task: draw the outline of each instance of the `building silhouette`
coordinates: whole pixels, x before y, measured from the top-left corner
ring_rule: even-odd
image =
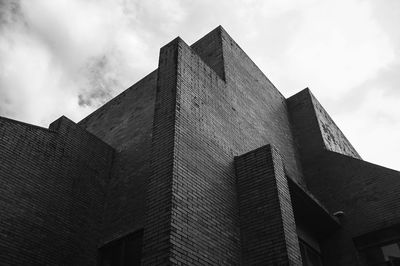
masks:
[[[50,124],[48,129],[0,117],[0,260],[2,265],[333,265],[399,265],[400,249],[400,172],[363,161],[353,147],[310,91],[305,89],[287,99],[281,94],[222,27],[218,27],[189,47],[179,36],[161,49],[157,69],[76,124],[64,116]],[[371,140],[371,145],[379,145],[379,140]]]

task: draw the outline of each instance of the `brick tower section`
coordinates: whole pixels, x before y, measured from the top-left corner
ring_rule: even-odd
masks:
[[[235,163],[237,180],[239,204],[241,229],[242,255],[242,265],[301,265],[301,258],[292,206],[288,184],[284,171],[284,167],[281,157],[274,147],[267,145],[235,158]]]
[[[239,208],[238,207],[234,157],[270,143],[280,149],[289,176],[302,184],[302,177],[299,171],[284,98],[226,33],[220,26],[190,47],[179,37],[161,49],[157,77],[156,99],[153,126],[151,165],[152,171],[147,183],[146,210],[143,245],[143,264],[204,265],[239,265],[241,252]]]
[[[198,124],[199,111],[193,102],[203,90],[203,86],[193,82],[197,79],[205,83],[210,90],[217,90],[224,87],[225,82],[179,37],[161,49],[158,72],[157,93],[153,133],[152,167],[153,171],[147,186],[147,210],[144,237],[143,264],[221,265],[239,265],[240,244],[234,173],[228,175],[222,168],[229,164],[233,166],[233,157],[226,155],[223,150],[209,150],[202,138],[196,139],[192,137],[204,133]]]
[[[174,167],[175,115],[176,113],[176,95],[178,76],[177,64],[179,53],[179,40],[175,39],[160,50],[157,86],[156,93],[156,101],[154,117],[152,155],[152,160],[153,174],[148,178],[147,187],[146,210],[147,208],[143,246],[143,265],[163,265],[171,263],[170,253],[172,248],[171,241],[172,223],[171,225],[172,207],[172,191],[173,179],[176,174]]]

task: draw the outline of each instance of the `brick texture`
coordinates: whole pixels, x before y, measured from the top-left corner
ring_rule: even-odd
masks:
[[[169,44],[163,47],[160,52],[157,86],[156,102],[153,127],[152,156],[152,175],[148,178],[147,185],[147,189],[146,206],[147,210],[143,244],[143,265],[167,265],[172,263],[171,253],[172,251],[171,236],[172,230],[171,222],[172,210],[172,184],[175,177],[174,160],[175,123],[176,103],[176,92],[178,85],[178,73],[177,64],[179,51],[178,44],[180,39],[176,39]]]
[[[284,167],[280,156],[275,148],[268,145],[248,153],[235,158],[236,173],[239,204],[242,247],[242,265],[301,265],[301,258],[292,205],[288,184],[284,171]]]
[[[158,72],[157,91],[153,137],[153,173],[148,183],[147,214],[144,237],[144,264],[173,262],[193,265],[202,264],[228,264],[235,265],[239,263],[240,235],[234,164],[234,157],[269,143],[281,147],[288,173],[299,183],[303,181],[291,132],[285,99],[251,61],[222,28],[219,27],[190,47],[179,38],[161,49]],[[235,58],[228,62],[226,57]]]
[[[399,172],[364,162],[337,126],[308,89],[286,99],[222,27],[218,27],[189,47],[180,37],[160,49],[159,68],[76,124],[63,116],[46,129],[0,117],[0,209],[0,261],[7,265],[92,265],[96,263],[97,248],[135,232],[143,230],[142,265],[301,265],[296,228],[315,249],[321,249],[326,265],[362,265],[352,238],[363,239],[363,235],[398,224],[400,215],[398,210]],[[338,230],[338,222],[329,214],[342,209],[345,213]],[[307,221],[308,214],[315,214],[313,224]]]
[[[50,126],[50,130],[3,118],[0,118],[0,207],[1,211],[0,226],[0,260],[2,265],[95,265],[96,261],[98,241],[100,237],[101,218],[108,175],[112,161],[113,149],[63,116]]]
[[[362,264],[353,242],[353,238],[361,235],[381,229],[400,224],[400,210],[399,206],[400,184],[400,172],[372,164],[367,162],[334,152],[327,151],[314,162],[319,166],[310,168],[307,172],[310,177],[309,187],[313,192],[332,212],[340,210],[344,211],[345,215],[342,219],[342,229],[333,236],[323,241],[323,252],[326,265],[353,265]]]
[[[303,164],[320,152],[328,150],[354,157],[355,158],[361,159],[358,153],[337,126],[329,115],[314,96],[308,88],[290,97],[287,101],[290,112],[291,120],[294,131],[301,154]]]
[[[302,164],[308,188],[327,208],[331,213],[342,210],[345,214],[341,219],[342,228],[329,237],[320,241],[325,265],[364,265],[354,244],[353,238],[392,226],[400,223],[399,199],[400,189],[400,172],[389,169],[363,161],[329,116],[307,88],[288,99],[288,104],[292,121],[294,132],[301,155]]]
[[[143,228],[145,216],[145,203],[146,181],[150,173],[150,156],[155,97],[155,92],[157,77],[157,70],[153,72],[81,121],[78,124],[106,142],[116,150],[111,175],[110,183],[108,187],[104,214],[103,243],[107,242]]]

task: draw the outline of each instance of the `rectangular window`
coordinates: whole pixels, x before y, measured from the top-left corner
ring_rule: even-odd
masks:
[[[393,266],[400,266],[400,241],[389,243],[382,245],[380,245],[368,248],[363,251],[364,258],[368,265],[375,266],[387,266],[385,265]]]
[[[376,231],[370,232],[360,236],[354,238],[354,243],[356,247],[360,253],[360,257],[363,262],[363,264],[371,266],[400,266],[400,224],[396,224],[389,227],[383,228]]]
[[[107,244],[100,248],[99,253],[99,266],[133,266],[140,265],[141,261],[141,254],[143,234],[143,230],[140,230],[121,238],[113,241]]]
[[[301,239],[299,239],[299,244],[302,258],[303,266],[322,266],[322,261],[321,256],[318,251],[317,251],[314,249]]]

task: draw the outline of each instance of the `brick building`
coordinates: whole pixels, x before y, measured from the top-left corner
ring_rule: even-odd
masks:
[[[61,116],[47,129],[0,117],[0,265],[178,265],[399,265],[400,249],[400,172],[363,161],[353,147],[310,91],[306,89],[287,99],[280,93],[221,26],[190,46],[178,37],[161,48],[157,69],[78,123]]]

